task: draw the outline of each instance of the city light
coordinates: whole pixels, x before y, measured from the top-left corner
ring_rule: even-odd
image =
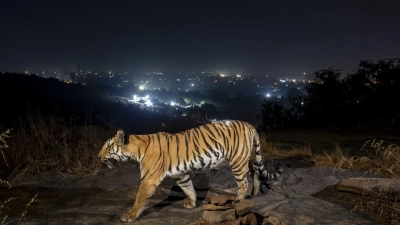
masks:
[[[149,100],[148,100],[145,102],[146,106],[150,107],[153,106],[152,102]]]
[[[64,76],[58,72],[46,72],[46,70],[40,70],[39,74],[42,77],[50,77],[57,78],[66,83],[76,83],[85,84],[86,79],[97,79],[106,80],[101,82],[106,82],[119,88],[123,88],[129,85],[135,86],[137,90],[136,94],[132,96],[129,100],[124,99],[124,102],[128,102],[132,104],[139,104],[143,106],[150,105],[154,107],[152,100],[147,94],[146,96],[139,94],[143,91],[149,90],[160,91],[163,89],[168,92],[170,91],[180,93],[181,91],[190,92],[194,90],[205,90],[211,85],[218,89],[231,88],[232,93],[239,92],[246,90],[250,92],[251,88],[258,89],[257,95],[263,93],[265,98],[283,98],[286,92],[291,88],[295,88],[300,90],[308,83],[312,82],[312,80],[301,78],[270,75],[265,75],[272,79],[259,79],[255,77],[250,77],[250,74],[231,73],[227,72],[216,71],[192,73],[183,73],[184,78],[168,75],[157,72],[135,74],[127,72],[119,73],[112,71],[98,72],[81,70],[73,73],[75,80]],[[175,102],[166,101],[165,104],[173,106],[180,106]],[[160,96],[156,96],[160,93],[153,93],[155,100],[159,100]],[[31,71],[26,70],[22,71],[27,74],[35,74]],[[207,101],[199,101],[204,104]],[[299,74],[306,74],[304,71]]]

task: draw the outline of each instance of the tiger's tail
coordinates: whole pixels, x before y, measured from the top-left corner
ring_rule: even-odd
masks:
[[[260,143],[260,139],[258,133],[256,132],[253,138],[253,144],[255,149],[256,161],[256,165],[252,165],[255,171],[258,175],[261,180],[261,184],[260,185],[267,182],[269,178],[276,178],[280,177],[283,169],[279,166],[274,169],[269,170],[265,168],[264,163],[262,157]]]

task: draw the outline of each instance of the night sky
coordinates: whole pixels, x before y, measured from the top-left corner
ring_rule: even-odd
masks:
[[[43,70],[68,74],[76,69],[79,62],[81,69],[90,71],[143,72],[156,71],[165,73],[210,71],[221,70],[239,74],[244,73],[263,75],[270,74],[290,76],[300,76],[304,72],[311,74],[319,70],[328,68],[341,69],[344,74],[355,72],[361,59],[375,60],[400,57],[400,0],[363,0],[327,1],[323,0],[309,1],[163,1],[105,1],[101,0],[91,1],[60,0],[40,1],[0,0],[0,71],[17,72],[28,70],[39,73]]]

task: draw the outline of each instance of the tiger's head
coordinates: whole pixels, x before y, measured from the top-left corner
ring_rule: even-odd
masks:
[[[114,167],[110,160],[111,159],[118,161],[126,161],[130,159],[131,159],[131,153],[127,152],[124,152],[124,133],[122,130],[118,130],[116,135],[113,137],[107,140],[104,144],[98,155],[103,163],[105,163],[109,168],[113,168]]]

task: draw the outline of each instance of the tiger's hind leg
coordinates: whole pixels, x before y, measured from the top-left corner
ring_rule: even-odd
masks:
[[[260,182],[258,171],[256,171],[252,163],[250,162],[249,161],[249,166],[250,174],[253,180],[253,184],[252,195],[253,197],[257,195],[259,193],[261,185],[261,180]]]
[[[186,199],[184,203],[184,207],[188,209],[191,209],[195,208],[196,204],[196,193],[193,186],[192,182],[190,178],[190,175],[186,174],[185,175],[181,175],[172,177],[177,183],[180,188],[182,189],[187,196],[188,198]]]

